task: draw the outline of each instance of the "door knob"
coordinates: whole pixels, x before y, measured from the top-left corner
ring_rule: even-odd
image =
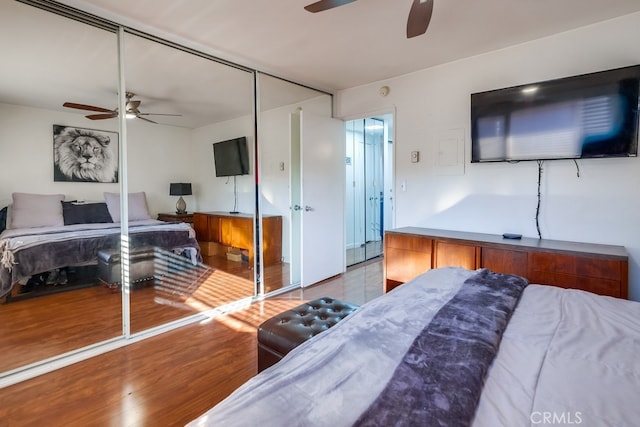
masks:
[[[307,205],[306,204],[304,209],[307,213],[308,212],[313,210],[313,208]]]
[[[293,206],[293,210],[296,211],[302,210],[302,207],[301,206],[296,204],[296,205]]]

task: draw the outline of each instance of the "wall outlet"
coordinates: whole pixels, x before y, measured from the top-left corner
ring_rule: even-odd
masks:
[[[411,161],[412,163],[416,163],[419,162],[419,151],[412,151],[411,154]]]

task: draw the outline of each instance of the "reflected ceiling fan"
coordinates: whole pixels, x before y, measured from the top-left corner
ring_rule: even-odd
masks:
[[[143,116],[155,115],[170,116],[182,116],[179,114],[147,113],[141,112],[139,108],[141,101],[131,99],[136,95],[131,92],[126,92],[125,96],[127,100],[125,108],[127,118],[137,118],[152,123],[156,124],[158,123]],[[116,118],[118,115],[118,108],[112,110],[106,108],[83,104],[68,102],[66,102],[62,105],[65,107],[97,112],[101,114],[91,114],[84,116],[87,118],[93,120],[98,120]]]
[[[433,8],[433,4],[434,0],[413,0],[407,22],[407,38],[415,37],[425,33],[431,19]],[[355,0],[321,0],[308,5],[304,9],[313,13],[319,12],[327,10],[354,2]]]

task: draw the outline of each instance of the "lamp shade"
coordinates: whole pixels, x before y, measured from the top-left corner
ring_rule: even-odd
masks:
[[[191,183],[171,183],[170,186],[170,195],[175,196],[192,195],[192,188]]]

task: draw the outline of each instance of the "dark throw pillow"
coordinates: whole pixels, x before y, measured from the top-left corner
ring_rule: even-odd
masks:
[[[90,203],[64,202],[62,202],[63,211],[64,225],[101,223],[112,223],[113,221],[109,213],[106,203],[102,202]]]
[[[6,224],[8,207],[5,207],[0,210],[0,233],[2,233],[6,228]]]

